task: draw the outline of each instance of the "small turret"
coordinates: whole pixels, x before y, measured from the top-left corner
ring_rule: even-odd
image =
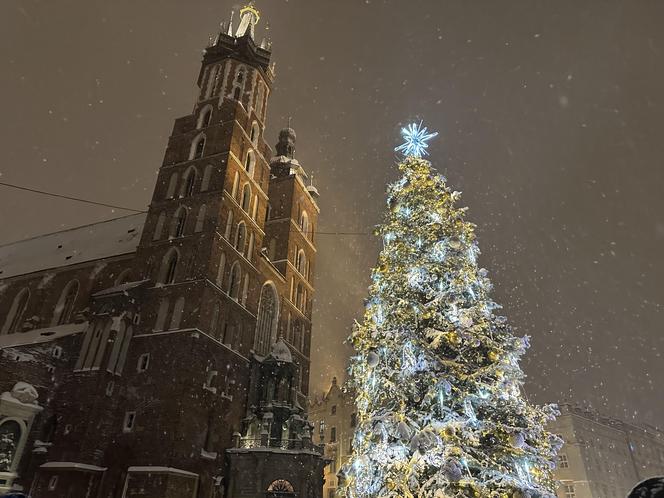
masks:
[[[292,128],[288,127],[281,130],[279,134],[279,140],[276,146],[277,156],[284,156],[290,159],[294,158],[296,135],[295,131]]]

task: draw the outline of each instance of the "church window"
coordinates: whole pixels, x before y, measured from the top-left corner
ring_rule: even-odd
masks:
[[[165,325],[170,305],[169,299],[165,297],[161,299],[155,324],[154,331],[160,331],[164,330]]]
[[[330,442],[332,443],[336,442],[337,438],[336,427],[331,427],[330,432]]]
[[[243,286],[242,293],[241,303],[243,306],[246,305],[246,301],[248,296],[249,284],[249,277],[248,273],[245,273]]]
[[[258,194],[254,195],[252,212],[252,216],[251,214],[252,219],[253,219],[257,221],[258,203]]]
[[[240,284],[240,266],[238,262],[235,262],[231,268],[229,276],[228,291],[228,295],[232,298],[236,300],[238,299]]]
[[[304,276],[306,275],[306,256],[304,250],[300,249],[297,253],[296,258],[296,267],[299,273]]]
[[[187,170],[185,174],[185,181],[181,193],[181,197],[187,197],[193,195],[195,190],[195,186],[197,178],[197,172],[196,168],[192,167]]]
[[[208,164],[205,168],[201,184],[201,191],[207,191],[210,187],[210,183],[213,172],[214,167],[212,164]]]
[[[238,191],[239,187],[239,172],[236,172],[235,175],[233,183],[231,192],[231,196],[235,199],[237,196]]]
[[[110,354],[108,362],[107,371],[112,373],[115,372],[125,337],[126,328],[123,324],[120,328],[120,330],[113,334],[109,335],[109,342],[111,342],[113,346]]]
[[[246,258],[250,261],[252,261],[252,257],[254,249],[254,233],[250,231],[249,235],[249,239],[247,249]]]
[[[334,404],[331,408],[331,415],[335,415],[337,412],[337,406],[335,405]]]
[[[232,229],[233,221],[233,211],[229,210],[226,224],[224,237],[230,242],[231,233]]]
[[[223,283],[224,272],[225,268],[226,257],[225,253],[222,252],[220,259],[217,275],[216,282],[219,287],[221,287]]]
[[[290,482],[286,480],[280,479],[272,482],[269,486],[267,490],[267,498],[273,498],[287,496],[295,496],[294,488]]]
[[[79,289],[79,282],[76,280],[72,280],[64,288],[55,309],[53,321],[53,325],[60,325],[71,322],[70,321]]]
[[[236,325],[234,324],[230,324],[226,323],[224,327],[224,331],[222,339],[222,343],[229,347],[231,347],[235,331]]]
[[[237,227],[234,247],[237,249],[240,254],[244,255],[244,253],[246,242],[246,226],[244,222],[240,222]]]
[[[259,137],[260,135],[260,129],[258,123],[254,122],[253,123],[251,129],[250,135],[250,139],[251,143],[255,146],[257,146]]]
[[[207,209],[205,204],[204,204],[200,206],[197,217],[195,228],[195,232],[197,233],[203,231],[206,214]]]
[[[164,259],[162,267],[160,282],[166,284],[171,284],[175,282],[176,275],[179,258],[179,254],[176,249],[172,249],[172,250],[168,252]]]
[[[176,190],[179,177],[178,173],[176,172],[175,172],[171,174],[169,181],[168,190],[167,188],[166,198],[173,198],[175,195]]]
[[[200,129],[208,127],[211,121],[212,113],[212,106],[207,105],[200,111],[199,118],[197,124],[197,129]]]
[[[241,91],[240,87],[236,87],[234,90],[233,96],[234,100],[239,101],[241,96]]]
[[[259,80],[258,87],[258,91],[256,103],[256,114],[258,115],[259,119],[263,120],[263,112],[265,96],[265,87],[263,83]]]
[[[184,236],[185,232],[187,215],[187,210],[184,206],[180,206],[176,212],[173,221],[171,233],[171,237],[177,238]]]
[[[10,334],[21,331],[20,329],[30,296],[30,292],[28,288],[24,288],[15,296],[4,324],[1,334]]]
[[[211,97],[214,91],[215,86],[217,79],[219,71],[219,65],[215,65],[211,70],[208,78],[205,93],[205,98],[207,99]]]
[[[300,216],[300,219],[299,224],[302,231],[303,233],[304,231],[305,237],[308,233],[309,223],[308,215],[307,212],[303,210]]]
[[[136,417],[136,412],[134,411],[126,411],[125,414],[123,422],[123,432],[129,432],[133,431],[135,425]]]
[[[303,298],[304,292],[303,287],[301,283],[297,283],[296,294],[296,307],[300,309],[304,308],[303,307]]]
[[[256,161],[256,157],[254,151],[250,150],[249,150],[246,157],[245,162],[245,169],[249,175],[249,176],[253,177],[255,166]]]
[[[241,206],[244,211],[248,213],[250,208],[251,198],[251,189],[249,183],[248,183],[244,185],[243,190],[242,198],[241,202]]]
[[[149,366],[150,360],[150,353],[144,353],[139,357],[137,365],[137,372],[141,373],[147,371]]]
[[[206,140],[205,135],[201,134],[196,137],[192,143],[192,147],[191,147],[189,159],[191,160],[196,159],[203,157],[205,146]]]
[[[277,292],[273,284],[267,283],[262,287],[257,318],[256,339],[255,348],[258,353],[265,356],[269,351],[271,345],[275,342],[277,334],[278,314],[279,309]]]
[[[180,328],[182,319],[184,313],[185,301],[185,297],[179,297],[175,303],[169,329],[172,330],[176,330]]]

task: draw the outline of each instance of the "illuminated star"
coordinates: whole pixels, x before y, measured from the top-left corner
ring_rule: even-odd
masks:
[[[428,142],[433,138],[437,136],[438,132],[429,133],[427,128],[422,126],[422,122],[418,123],[413,123],[401,129],[401,134],[405,142],[401,145],[395,148],[395,151],[401,152],[407,157],[413,157],[420,158],[428,154],[427,150],[429,145]]]

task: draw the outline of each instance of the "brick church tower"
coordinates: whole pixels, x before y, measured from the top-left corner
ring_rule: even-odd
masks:
[[[191,114],[176,119],[147,214],[130,216],[0,247],[0,393],[0,443],[8,457],[0,461],[0,491],[16,486],[31,490],[31,497],[145,497],[248,498],[270,496],[321,497],[323,461],[320,448],[311,443],[311,427],[305,412],[310,365],[312,281],[316,252],[314,236],[318,218],[317,191],[294,156],[296,135],[289,127],[280,133],[275,155],[264,139],[266,109],[274,77],[269,43],[254,41],[260,14],[251,4],[241,10],[237,29],[230,20],[205,50],[198,82],[200,92]]]

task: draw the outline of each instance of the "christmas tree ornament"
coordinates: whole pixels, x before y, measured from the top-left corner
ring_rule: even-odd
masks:
[[[379,356],[376,352],[372,351],[370,351],[367,355],[367,365],[371,368],[375,368],[379,363]]]

